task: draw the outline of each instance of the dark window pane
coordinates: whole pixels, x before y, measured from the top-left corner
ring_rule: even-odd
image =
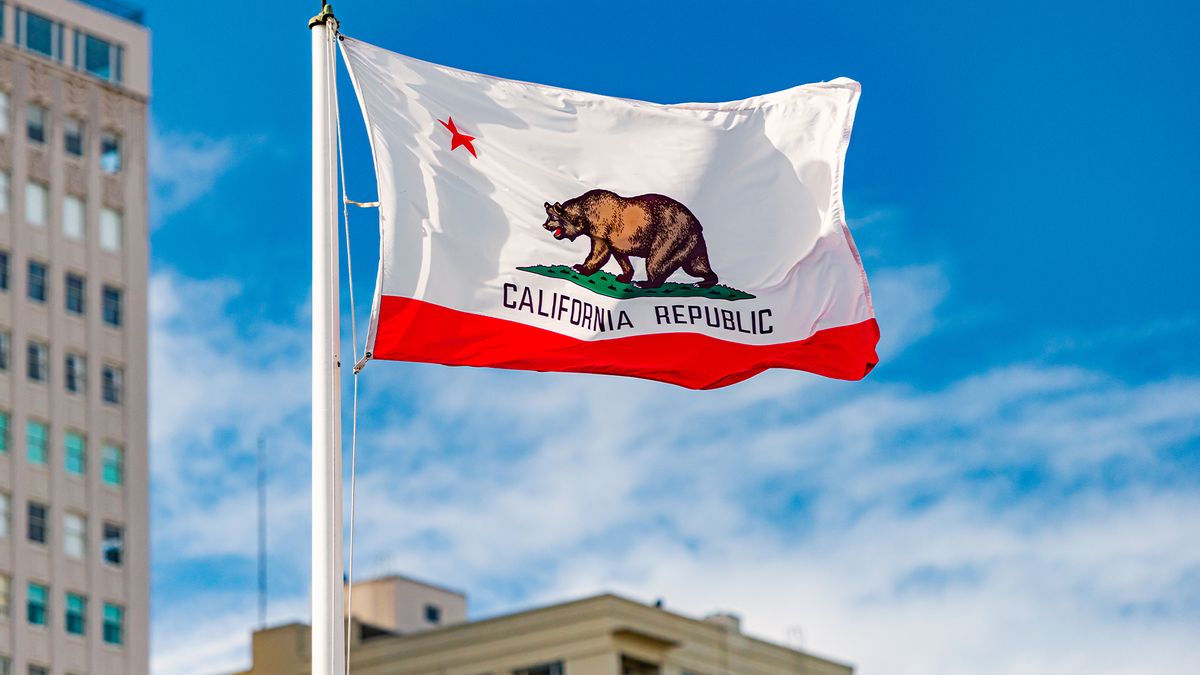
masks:
[[[46,344],[37,342],[30,342],[27,346],[27,376],[29,380],[37,382],[45,381],[47,377],[47,356],[48,348]]]
[[[28,299],[38,302],[45,302],[47,297],[47,266],[40,262],[30,261],[28,267]]]
[[[46,625],[46,619],[47,605],[49,597],[49,589],[45,586],[41,584],[30,582],[27,588],[27,619],[30,624],[42,626]],[[29,671],[32,673],[35,667],[31,666]]]
[[[82,156],[84,149],[84,125],[82,121],[76,118],[68,118],[64,124],[64,148],[67,153],[74,156]]]
[[[105,366],[102,373],[102,395],[105,402],[118,405],[122,403],[123,399],[123,370],[119,368],[111,366]]]
[[[56,57],[58,53],[55,49],[55,23],[49,19],[32,12],[25,12],[24,46],[28,49],[52,58]]]
[[[28,521],[27,534],[30,541],[44,544],[47,540],[47,509],[46,505],[36,502],[28,502]]]
[[[103,321],[108,325],[115,327],[121,326],[122,322],[122,294],[121,290],[110,286],[104,286],[103,291]]]
[[[659,675],[660,670],[657,665],[622,655],[621,660],[621,675]]]
[[[84,356],[76,354],[67,354],[65,358],[65,386],[68,391],[74,393],[83,393],[86,388],[86,360]]]
[[[555,662],[518,670],[514,671],[514,675],[563,675],[563,668],[561,662]]]
[[[119,525],[111,523],[103,523],[103,530],[102,555],[104,560],[107,564],[118,566],[122,565],[123,553],[123,528]]]
[[[119,173],[122,165],[121,158],[120,137],[114,134],[103,134],[101,141],[101,150],[100,165],[103,172],[110,173]]]
[[[87,72],[100,78],[106,80],[114,79],[111,58],[111,46],[108,42],[87,34],[85,41],[85,56],[84,67]]]
[[[48,124],[48,113],[46,109],[37,105],[29,105],[26,109],[26,119],[27,137],[32,141],[39,143],[46,143],[46,128]]]
[[[110,644],[118,645],[122,644],[123,638],[123,629],[124,609],[116,605],[105,603],[103,614],[103,641]]]
[[[8,290],[9,286],[9,266],[10,260],[8,252],[4,251],[0,251],[0,290]]]
[[[78,315],[82,315],[85,313],[86,293],[85,281],[83,277],[73,274],[67,274],[66,279],[66,308],[67,312]]]
[[[86,600],[81,596],[69,592],[66,597],[66,605],[65,628],[68,633],[76,635],[85,635]]]

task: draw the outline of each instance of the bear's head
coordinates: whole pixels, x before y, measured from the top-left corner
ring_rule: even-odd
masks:
[[[566,209],[559,203],[551,204],[547,202],[544,204],[547,214],[547,219],[543,225],[544,229],[551,232],[556,239],[567,239],[573,241],[586,230],[579,214]]]

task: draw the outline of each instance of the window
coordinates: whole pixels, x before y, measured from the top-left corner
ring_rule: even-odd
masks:
[[[47,134],[47,128],[49,120],[49,111],[43,106],[35,104],[30,104],[26,106],[26,120],[27,138],[32,142],[41,144],[46,142]]]
[[[0,675],[11,675],[11,662],[10,657],[4,655],[0,655]]]
[[[0,453],[4,453],[8,451],[9,432],[10,420],[10,413],[6,411],[0,411]]]
[[[65,195],[63,199],[62,212],[62,230],[65,237],[76,240],[84,240],[86,235],[86,207],[83,199],[74,195]]]
[[[45,544],[47,540],[47,532],[48,528],[47,515],[48,506],[40,502],[30,501],[27,508],[27,536],[28,540],[36,543]]]
[[[7,172],[0,172],[0,213],[9,213],[10,182],[10,174]]]
[[[86,393],[86,376],[87,370],[86,357],[82,355],[68,352],[65,356],[64,370],[65,376],[65,387],[69,392],[80,394]]]
[[[103,613],[103,639],[105,643],[116,645],[122,644],[123,640],[123,620],[124,616],[123,607],[109,603],[105,603]]]
[[[80,635],[85,635],[86,631],[86,610],[87,602],[85,597],[81,595],[67,592],[66,597],[66,604],[65,627],[67,634]]]
[[[102,479],[105,484],[115,486],[120,486],[123,482],[124,467],[123,454],[123,448],[115,444],[107,443],[102,446]]]
[[[86,439],[82,434],[75,432],[67,432],[64,436],[64,459],[65,469],[68,474],[81,476],[86,474]]]
[[[105,284],[102,294],[102,313],[104,323],[110,326],[117,327],[121,326],[122,322],[122,290]]]
[[[123,369],[119,367],[106,365],[103,369],[102,376],[102,397],[105,402],[118,405],[123,402]]]
[[[86,554],[86,518],[82,515],[74,513],[65,513],[63,522],[64,530],[64,538],[63,542],[64,552],[69,558],[82,559]]]
[[[48,667],[34,664],[30,664],[28,667],[28,675],[50,675],[50,671]]]
[[[81,31],[75,31],[75,50],[74,67],[78,70],[82,70],[104,80],[120,83],[122,79],[122,63],[123,51],[121,47]]]
[[[6,618],[10,616],[11,592],[11,578],[5,574],[0,574],[0,617]],[[0,667],[0,675],[3,675],[3,669]]]
[[[10,97],[7,91],[0,90],[0,134],[5,134],[9,133],[10,127]]]
[[[46,625],[46,618],[48,606],[48,590],[46,586],[35,582],[29,582],[27,596],[27,619],[30,624],[42,626]]]
[[[563,667],[562,662],[555,662],[527,668],[516,670],[513,675],[563,675]]]
[[[39,382],[46,382],[48,374],[48,344],[41,342],[29,341],[27,351],[27,376],[30,381]]]
[[[7,538],[10,532],[11,504],[11,498],[8,493],[0,492],[0,538]]]
[[[81,315],[85,314],[86,304],[86,282],[83,276],[71,273],[66,273],[66,279],[65,308],[68,313],[76,315]]]
[[[10,366],[11,354],[11,333],[7,331],[0,331],[0,371],[8,371]]]
[[[9,255],[7,251],[0,251],[0,290],[8,290],[9,286]]]
[[[634,659],[628,656],[621,655],[621,675],[659,675],[660,671],[659,667],[655,664],[650,663]]]
[[[28,282],[27,295],[30,300],[37,302],[45,302],[48,294],[47,285],[48,270],[46,264],[41,262],[31,260],[28,264]]]
[[[27,458],[32,464],[43,465],[47,464],[48,450],[48,428],[45,423],[33,420],[28,420],[27,425],[26,441],[27,447]]]
[[[100,167],[103,172],[113,174],[120,172],[122,167],[121,146],[121,137],[117,134],[109,132],[102,135],[101,139],[100,162]]]
[[[106,522],[103,525],[102,557],[105,563],[114,566],[121,566],[123,558],[123,527],[117,524]]]
[[[19,46],[60,62],[63,58],[63,28],[62,24],[17,6],[15,10],[16,26],[16,42]]]
[[[63,123],[64,133],[64,149],[67,154],[78,157],[83,155],[84,151],[84,142],[85,138],[84,133],[85,126],[83,121],[78,118],[72,117],[67,117]]]
[[[424,610],[426,621],[431,624],[439,624],[441,620],[441,612],[440,607],[432,604],[426,604]]]
[[[71,558],[81,559],[86,556],[86,518],[80,514],[68,513],[64,515],[64,554]]]
[[[110,209],[102,209],[100,215],[100,245],[103,250],[114,252],[121,251],[123,235],[123,218],[121,213]]]
[[[46,225],[48,219],[49,191],[46,185],[35,182],[26,183],[25,197],[25,220],[29,225],[41,227]]]

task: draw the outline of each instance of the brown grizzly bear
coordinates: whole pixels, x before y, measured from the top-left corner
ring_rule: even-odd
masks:
[[[610,191],[595,189],[562,203],[544,203],[548,217],[543,227],[557,239],[574,240],[582,234],[591,239],[591,251],[585,262],[572,266],[577,272],[590,276],[600,269],[612,255],[623,271],[616,279],[627,284],[632,280],[633,272],[630,256],[645,257],[648,279],[643,282],[634,282],[640,288],[656,288],[662,285],[670,275],[681,268],[689,275],[702,278],[697,287],[706,288],[716,285],[718,278],[711,266],[700,223],[685,205],[665,195],[649,194],[626,198]]]

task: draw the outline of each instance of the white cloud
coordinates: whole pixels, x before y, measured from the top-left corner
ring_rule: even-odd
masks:
[[[936,325],[935,309],[944,301],[949,290],[949,284],[939,268],[933,264],[894,269],[885,269],[871,275],[872,299],[877,311],[881,334],[879,352],[881,359],[885,361],[902,352],[907,346],[931,333]]]
[[[181,211],[210,192],[217,179],[237,161],[235,150],[237,143],[232,139],[216,139],[197,133],[164,132],[152,123],[150,130],[149,148],[150,206],[152,228],[161,225],[163,219]]]
[[[154,651],[151,670],[155,673],[203,673],[207,675],[236,672],[248,666],[251,654],[250,631],[258,624],[256,605],[248,601],[253,597],[241,589],[232,588],[224,591],[211,591],[188,598],[186,611],[170,611],[156,618],[154,624]],[[307,614],[307,598],[295,598],[269,607],[268,626],[287,622],[282,617],[301,617]]]
[[[259,321],[246,326],[228,319],[228,308],[241,289],[229,280],[195,281],[166,272],[153,275],[150,286],[151,346],[151,429],[154,589],[153,671],[167,673],[208,673],[234,670],[249,657],[249,630],[254,620],[253,560],[256,538],[253,452],[259,434],[267,439],[272,479],[269,484],[272,551],[271,571],[287,579],[307,572],[307,559],[296,554],[307,547],[308,492],[307,419],[309,376],[306,335],[286,326]],[[272,616],[302,616],[307,599],[278,596]],[[243,587],[230,588],[227,578],[252,580]],[[198,576],[189,571],[198,567],[211,572]]]
[[[1200,656],[1192,636],[1200,625],[1200,522],[1180,516],[1200,507],[1196,486],[1172,479],[1171,453],[1200,439],[1200,380],[1184,378],[1133,385],[1090,370],[1021,364],[1000,367],[929,392],[887,382],[840,383],[793,373],[769,373],[724,391],[695,392],[634,380],[372,363],[361,384],[358,572],[402,571],[466,589],[485,614],[613,589],[697,615],[720,607],[741,612],[748,631],[781,641],[798,625],[808,648],[859,664],[859,673],[1184,673]],[[155,478],[168,508],[155,521],[156,539],[174,549],[158,566],[195,564],[216,552],[246,565],[252,556],[250,477],[237,478],[222,447],[249,446],[255,433],[268,431],[295,465],[281,469],[272,484],[272,569],[307,575],[307,353],[303,332],[275,325],[236,328],[220,316],[236,286],[159,277],[154,282]],[[237,656],[231,645],[249,643],[250,615],[218,612],[198,620],[184,587],[167,589],[156,627],[155,671],[169,673],[207,672]],[[947,283],[935,267],[876,273],[877,297],[885,295],[897,351],[929,331]],[[304,620],[303,588],[294,585],[277,598]],[[188,649],[192,645],[224,645],[216,656]],[[211,428],[195,428],[196,419],[223,420]]]
[[[280,430],[294,427],[290,422],[300,409],[307,408],[309,376],[306,339],[289,326],[259,323],[251,327],[237,325],[225,318],[225,309],[239,291],[231,281],[189,281],[165,272],[155,275],[150,282],[151,348],[151,443],[155,451],[154,478],[158,486],[169,486],[173,495],[185,483],[204,477],[219,479],[225,472],[229,456],[210,452],[217,447],[233,445],[251,453],[258,435],[267,435],[275,443],[305,438],[303,434],[287,433],[280,436]]]

